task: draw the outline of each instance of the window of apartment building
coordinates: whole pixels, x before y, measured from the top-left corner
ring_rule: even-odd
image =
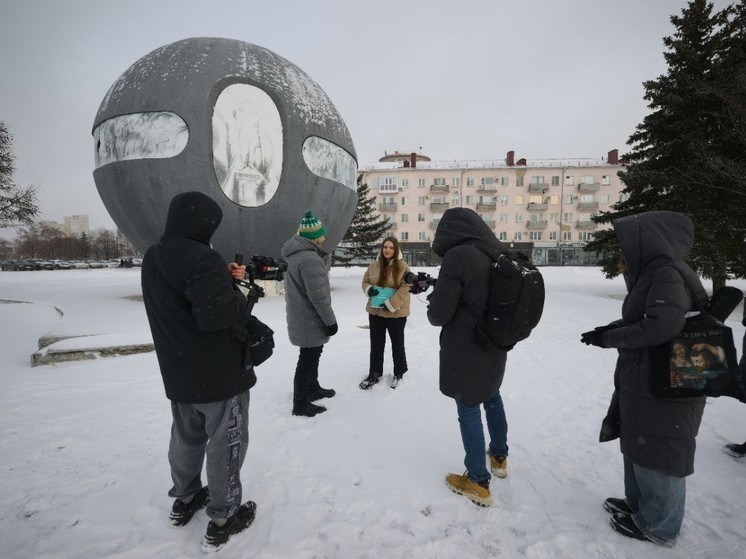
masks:
[[[426,232],[422,231],[421,230],[418,234],[418,240],[421,241],[426,241],[427,239]]]
[[[557,231],[550,231],[549,234],[549,240],[552,241],[556,241],[557,239]]]
[[[402,206],[406,206],[408,201],[407,197],[401,197],[401,204]]]
[[[555,205],[557,205],[559,202],[559,196],[557,195],[552,195],[550,198],[550,204]]]
[[[472,195],[467,195],[465,198],[465,203],[468,205],[473,205],[474,203],[474,196]]]
[[[515,233],[514,231],[513,240],[516,241],[521,241],[522,239],[522,232],[520,231],[516,231]]]
[[[523,176],[520,176],[516,177],[516,186],[524,186],[524,178]]]
[[[593,184],[595,179],[596,178],[592,175],[586,175],[581,177],[581,184]]]
[[[533,241],[540,241],[542,236],[542,232],[540,231],[533,231],[529,232],[529,239]]]
[[[601,197],[601,202],[605,204],[608,204],[610,201],[610,195],[608,194],[603,194]]]
[[[420,206],[422,206],[426,205],[426,196],[418,196],[417,200],[417,204]]]
[[[501,231],[498,237],[500,241],[507,241],[507,234],[505,231]]]
[[[532,223],[536,223],[543,222],[544,220],[544,214],[534,213],[530,215],[530,220]]]
[[[521,213],[516,213],[515,216],[515,222],[518,223],[523,223],[523,214]]]
[[[397,186],[397,177],[394,176],[390,177],[381,177],[379,191],[382,192],[396,192],[398,187]]]
[[[551,186],[559,186],[560,182],[560,176],[556,176],[556,175],[551,177]]]
[[[593,214],[591,213],[579,213],[578,220],[581,222],[590,222]]]
[[[423,213],[418,213],[417,216],[417,221],[421,223],[424,222],[425,222],[425,214]]]
[[[418,188],[424,188],[426,185],[426,181],[424,178],[420,178],[419,180],[418,178]]]
[[[446,179],[444,178],[434,178],[433,181],[433,185],[436,186],[446,186]]]
[[[408,214],[402,214],[400,215],[401,219],[401,222],[404,223],[408,223]]]
[[[507,206],[509,201],[509,197],[506,195],[504,195],[499,197],[500,205],[503,206]]]
[[[500,213],[499,218],[499,222],[502,223],[507,223],[508,221],[508,214],[506,213]]]
[[[490,213],[478,213],[479,217],[484,221],[487,223],[489,223],[493,222],[492,214]]]
[[[541,195],[529,195],[529,203],[532,204],[542,204],[543,202],[543,196]]]
[[[402,178],[401,183],[401,187],[404,189],[408,188],[408,182],[409,184],[408,178]]]
[[[610,185],[610,181],[611,177],[608,175],[603,175],[601,180],[601,184],[604,185]]]
[[[563,221],[566,223],[568,223],[573,221],[573,212],[566,212],[565,214],[564,212]]]
[[[594,198],[593,194],[584,194],[580,196],[580,202],[583,203],[590,203],[594,202]]]
[[[619,196],[619,200],[620,202],[624,202],[628,200],[629,198],[629,194],[627,193],[620,193]]]
[[[434,196],[432,199],[432,203],[439,204],[447,203],[446,202],[446,200],[444,196]]]
[[[572,241],[572,232],[570,231],[564,231],[562,234],[562,240],[567,241]]]
[[[409,237],[408,236],[408,232],[404,231],[400,233],[400,240],[403,241],[408,241]]]
[[[466,186],[469,187],[473,187],[474,185],[474,178],[472,177],[467,177]]]
[[[492,196],[488,196],[486,195],[484,196],[479,196],[479,203],[482,204],[488,204],[493,203],[494,199]]]
[[[434,224],[438,224],[443,215],[442,213],[434,213],[433,216],[433,222]]]
[[[396,198],[393,196],[383,196],[382,199],[382,203],[385,204],[392,204],[392,205],[396,203]]]
[[[481,186],[490,186],[495,184],[495,178],[493,177],[482,177],[481,180]]]
[[[501,177],[500,181],[501,185],[506,187],[509,186],[509,177]]]
[[[578,237],[580,241],[590,241],[592,237],[592,233],[588,231],[582,231],[578,233]]]
[[[452,180],[452,182],[453,186],[458,187],[460,187],[460,178],[458,177],[454,177]]]
[[[553,223],[555,223],[559,221],[559,213],[555,212],[553,212],[549,214],[549,221]]]
[[[566,195],[565,198],[565,204],[570,205],[574,202],[575,197],[572,195]]]
[[[565,186],[573,186],[574,182],[574,180],[573,176],[565,176]]]
[[[452,196],[451,200],[451,204],[455,206],[461,205],[460,204],[460,196],[458,195],[454,195],[456,196]]]
[[[544,184],[544,176],[534,176],[532,177],[531,178],[531,184]]]
[[[524,201],[524,196],[522,195],[516,195],[515,198],[515,204],[518,205],[523,205]]]

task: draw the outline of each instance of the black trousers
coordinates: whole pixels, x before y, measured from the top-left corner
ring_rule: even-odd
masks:
[[[309,402],[309,392],[319,388],[318,375],[318,367],[321,354],[323,350],[323,345],[316,347],[301,347],[294,377],[294,403]]]
[[[406,323],[406,317],[392,318],[385,318],[375,315],[369,314],[370,348],[370,360],[369,377],[380,377],[383,372],[384,353],[386,340],[387,331],[391,341],[395,377],[401,377],[408,371],[404,341],[404,331]]]

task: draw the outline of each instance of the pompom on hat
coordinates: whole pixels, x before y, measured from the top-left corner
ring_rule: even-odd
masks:
[[[326,229],[322,222],[309,210],[304,212],[304,213],[299,226],[298,233],[301,236],[313,240],[326,235]]]

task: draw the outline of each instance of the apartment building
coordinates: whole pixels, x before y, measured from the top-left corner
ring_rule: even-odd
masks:
[[[623,186],[617,174],[622,167],[617,150],[613,149],[603,159],[550,159],[546,160],[516,159],[513,151],[508,152],[504,161],[471,161],[433,162],[425,155],[414,153],[387,153],[378,163],[360,168],[359,173],[377,199],[378,211],[392,222],[391,233],[399,239],[406,260],[412,265],[429,265],[433,263],[429,247],[443,212],[452,207],[466,207],[474,210],[490,225],[498,238],[512,248],[526,251],[537,265],[562,265],[595,264],[596,258],[582,250],[592,233],[600,227],[590,220],[595,213],[606,210],[621,197]]]

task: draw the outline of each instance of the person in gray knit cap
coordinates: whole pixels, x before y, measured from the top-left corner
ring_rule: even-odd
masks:
[[[322,222],[309,210],[304,213],[297,233],[285,243],[280,252],[287,265],[285,276],[285,294],[288,335],[291,343],[300,348],[294,378],[293,415],[312,417],[327,410],[325,407],[314,404],[316,400],[333,397],[336,391],[320,387],[318,379],[318,366],[323,347],[338,330],[337,321],[331,305],[331,293],[327,263],[331,257],[322,247],[327,230]]]

